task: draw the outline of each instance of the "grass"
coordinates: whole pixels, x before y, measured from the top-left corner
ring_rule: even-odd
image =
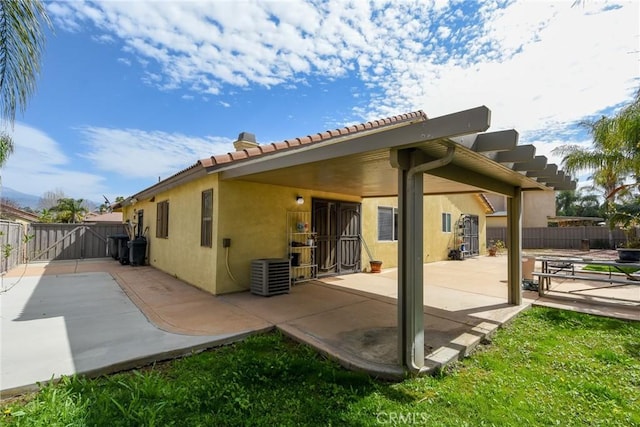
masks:
[[[377,381],[361,374],[346,371],[307,348],[275,333],[252,337],[240,343],[149,368],[93,379],[78,377],[64,378],[58,385],[46,386],[38,393],[16,401],[0,403],[3,414],[0,423],[12,426],[104,426],[313,425],[450,425],[454,426],[593,425],[622,426],[640,425],[640,322],[628,322],[544,308],[534,308],[524,313],[495,335],[491,345],[484,346],[470,357],[434,377],[411,378],[397,384]]]
[[[584,270],[611,273],[621,273],[621,271],[630,274],[634,273],[640,270],[640,269],[633,267],[619,267],[619,269],[610,266],[600,265],[594,265],[589,264],[581,268]]]

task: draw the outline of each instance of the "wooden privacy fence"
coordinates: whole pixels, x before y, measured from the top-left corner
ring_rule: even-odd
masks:
[[[108,236],[116,234],[122,234],[126,232],[123,224],[86,223],[80,224],[56,224],[34,223],[29,225],[28,234],[34,236],[28,243],[27,253],[30,261],[59,260],[66,260],[104,257],[108,256]]]
[[[590,249],[613,249],[618,245],[626,241],[623,230],[617,229],[613,230],[613,240],[614,246],[610,247],[609,236],[609,230],[607,227],[591,226],[584,226],[582,227],[544,227],[522,228],[522,249],[584,249],[587,244]],[[509,243],[506,238],[507,234],[505,227],[487,227],[486,231],[487,245],[491,241],[502,240],[508,247]]]
[[[7,221],[0,221],[0,248],[1,252],[0,259],[1,259],[0,272],[5,272],[24,262],[24,234],[25,226],[19,223]]]

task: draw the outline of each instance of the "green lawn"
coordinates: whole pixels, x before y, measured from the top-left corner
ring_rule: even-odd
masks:
[[[582,267],[583,270],[603,272],[621,273],[621,271],[630,274],[634,273],[640,270],[640,269],[633,267],[620,267],[620,270],[610,266],[600,265],[593,265],[589,264]]]
[[[640,322],[627,322],[543,308],[534,308],[524,313],[494,336],[493,341],[460,363],[437,376],[409,379],[397,384],[376,381],[364,375],[346,371],[302,345],[293,342],[276,333],[252,337],[241,343],[146,369],[91,380],[73,377],[19,401],[0,403],[4,412],[0,424],[23,426],[60,426],[75,425],[119,426],[310,425],[434,425],[469,426],[590,425],[627,426],[640,425]]]

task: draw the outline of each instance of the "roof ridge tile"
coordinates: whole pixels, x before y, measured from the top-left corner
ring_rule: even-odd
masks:
[[[317,143],[341,136],[355,135],[359,132],[375,129],[416,119],[426,120],[428,116],[421,110],[409,112],[359,123],[304,136],[288,139],[282,141],[274,142],[238,151],[218,155],[214,155],[208,158],[200,160],[194,165],[187,169],[178,173],[179,174],[196,166],[207,168],[218,166],[241,160],[258,157],[262,155],[297,147]]]

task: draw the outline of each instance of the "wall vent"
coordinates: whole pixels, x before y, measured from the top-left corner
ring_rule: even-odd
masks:
[[[287,259],[257,259],[252,261],[251,266],[251,292],[256,295],[267,296],[289,293],[290,289],[290,261]]]

